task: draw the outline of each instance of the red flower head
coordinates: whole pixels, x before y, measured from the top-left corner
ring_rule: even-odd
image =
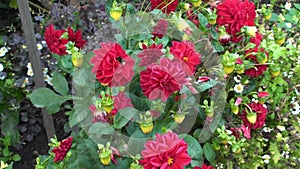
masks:
[[[219,4],[217,7],[217,16],[218,14],[217,21],[218,25],[223,26],[223,24],[226,28],[226,31],[230,34],[235,37],[237,37],[237,34],[243,26],[253,26],[255,25],[254,21],[256,16],[255,8],[255,4],[253,2],[249,2],[248,0],[243,1],[241,0],[224,0],[223,3]],[[234,38],[233,41],[236,42],[240,40],[239,38]]]
[[[141,153],[143,158],[144,159],[140,160],[140,164],[143,165],[144,169],[159,169],[157,168],[166,169],[184,169],[184,166],[188,165],[191,161],[191,157],[188,154],[187,150],[188,146],[187,143],[185,143],[183,139],[179,139],[177,134],[171,132],[167,132],[167,133],[162,135],[158,134],[156,134],[156,140],[151,140],[146,142],[144,146],[145,146],[145,148]]]
[[[182,86],[187,82],[185,73],[182,69],[182,65],[180,62],[176,61],[170,61],[172,60],[166,58],[162,58],[161,60],[160,58],[160,65],[154,63],[148,66],[146,70],[142,71],[140,74],[140,83],[142,90],[147,97],[151,100],[158,99],[156,98],[161,98],[162,101],[166,101],[171,94],[177,91],[181,90]]]
[[[153,38],[154,40],[157,36],[159,39],[163,38],[163,37],[167,32],[168,28],[168,24],[169,25],[167,20],[163,19],[160,19],[156,26],[153,27],[153,30],[152,35],[154,36]]]
[[[148,47],[145,45],[143,45],[143,48],[144,50],[136,56],[139,58],[141,58],[141,60],[139,64],[139,66],[147,66],[153,63],[158,61],[159,59],[163,54],[163,52],[161,50],[163,46],[162,44],[158,45],[153,44],[149,47]]]
[[[89,108],[93,116],[92,123],[100,122],[105,123],[109,121],[107,115],[107,113],[103,110],[96,109],[98,108],[94,105],[90,105]]]
[[[53,24],[50,24],[48,28],[47,26],[44,36],[44,38],[48,47],[50,51],[61,56],[61,55],[65,55],[67,54],[66,49],[66,44],[68,43],[68,39],[65,39],[61,38],[62,34],[66,31],[62,30],[55,30]]]
[[[256,44],[256,47],[260,47],[259,46],[263,38],[263,36],[257,32],[256,31],[256,36],[251,38],[250,37],[250,42]]]
[[[62,141],[61,142],[59,146],[59,147],[54,148],[52,151],[55,155],[54,162],[61,161],[64,159],[67,153],[71,147],[72,146],[72,142],[73,138],[72,137],[68,137],[70,138],[65,139]]]
[[[178,0],[151,0],[151,5],[152,9],[157,9],[155,8],[162,10],[163,12],[168,14],[171,13],[171,12],[176,10],[178,4]]]
[[[253,124],[250,123],[247,118],[247,113],[244,109],[243,111],[240,115],[243,121],[243,123],[245,127],[249,127],[249,129],[255,129],[263,127],[263,126],[265,123],[266,116],[268,111],[262,104],[253,102],[248,104],[248,106],[253,110],[251,111],[257,114],[257,118],[255,123]]]
[[[201,167],[196,166],[196,167],[193,168],[195,169],[214,169],[212,166],[204,164],[203,163]]]
[[[135,61],[129,56],[126,53],[119,44],[115,43],[102,43],[100,44],[101,48],[100,49],[94,50],[95,56],[91,59],[91,63],[94,64],[92,71],[92,72],[96,74],[96,78],[98,79],[100,83],[104,85],[108,85],[112,87],[117,86],[122,86],[129,82],[132,78],[134,74],[133,68]]]
[[[195,49],[194,44],[191,42],[186,41],[182,42],[173,41],[171,46],[170,49],[171,54],[175,56],[175,58],[182,60],[185,64],[184,67],[184,71],[190,76],[192,76],[195,72],[196,66],[200,64],[201,62],[200,58],[201,56]]]
[[[252,68],[245,70],[245,74],[246,74],[251,77],[256,77],[262,75],[266,70],[268,66],[263,64],[261,65],[257,65],[253,68]],[[257,64],[259,63],[257,60],[256,56],[255,56],[251,54],[251,55],[248,56],[247,59],[251,59],[252,60]],[[253,49],[251,49],[246,51],[246,56],[249,53],[256,52],[256,53],[258,52],[258,48],[257,47]],[[266,55],[267,57],[268,55],[268,53],[263,50],[265,49],[261,48],[260,47],[260,52],[264,52]]]
[[[83,39],[82,34],[80,30],[76,31],[76,33],[73,32],[75,31],[71,30],[73,29],[69,27],[68,30],[68,40],[74,42],[76,47],[80,49],[82,49],[84,46],[86,42],[87,41]]]
[[[114,109],[119,110],[129,107],[133,107],[133,105],[131,103],[130,97],[129,99],[124,92],[120,92],[122,93],[117,94],[119,95],[113,96],[114,104]]]

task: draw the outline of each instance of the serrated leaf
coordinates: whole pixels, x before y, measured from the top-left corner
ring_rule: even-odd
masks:
[[[33,104],[35,106],[39,108],[46,108],[49,112],[47,113],[55,113],[59,111],[59,107],[66,101],[72,99],[69,97],[64,97],[57,94],[51,90],[47,88],[41,88],[34,90],[31,94],[27,95],[27,96]]]
[[[203,149],[205,158],[211,163],[214,161],[216,155],[212,145],[211,144],[207,142],[207,143],[204,144]]]

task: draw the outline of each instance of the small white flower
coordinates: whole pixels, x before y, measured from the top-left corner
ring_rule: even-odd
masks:
[[[50,77],[50,76],[46,74],[45,76],[44,74],[44,78],[45,82],[46,82],[50,85],[52,86],[52,77]]]
[[[258,99],[254,98],[253,97],[251,101],[257,103],[258,103]]]
[[[27,73],[28,76],[33,76],[34,75],[32,67],[30,61],[27,65],[27,70],[28,68]]]
[[[41,41],[42,45],[45,46],[46,46],[46,41]]]
[[[4,69],[3,65],[0,63],[0,71],[1,73]]]
[[[43,73],[44,75],[48,73],[48,68],[42,68]]]
[[[270,155],[266,155],[268,154],[264,155],[263,154],[262,158],[264,161],[264,163],[268,164],[270,159],[271,159]]]
[[[286,23],[284,24],[288,27],[286,28],[292,28],[292,24],[290,23]]]
[[[237,83],[234,87],[234,91],[237,93],[242,93],[244,89],[244,85],[243,85],[239,83],[238,85]]]
[[[273,129],[268,127],[264,127],[263,130],[264,132],[269,133],[272,131],[273,131]]]
[[[234,75],[234,80],[236,83],[240,83],[241,81],[241,76],[239,75],[235,76]]]
[[[44,49],[43,48],[43,47],[39,42],[37,45],[37,49],[40,50]]]
[[[300,108],[299,103],[294,101],[294,102],[291,103],[292,107],[290,110],[293,115],[298,115],[300,112]]]
[[[285,4],[285,8],[288,10],[290,10],[290,9],[292,6],[290,2],[288,2]]]
[[[4,55],[8,52],[8,48],[4,47],[1,47],[0,50],[0,57],[6,56]]]

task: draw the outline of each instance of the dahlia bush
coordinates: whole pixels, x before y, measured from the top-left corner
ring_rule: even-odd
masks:
[[[50,155],[37,158],[36,168],[79,168],[182,169],[243,168],[247,169],[260,168],[298,168],[300,160],[299,127],[299,89],[300,75],[298,41],[288,37],[298,36],[299,19],[289,16],[300,12],[300,4],[294,4],[293,13],[283,8],[281,14],[272,13],[275,2],[268,5],[256,4],[249,0],[233,0],[211,1],[192,0],[188,1],[172,0],[151,0],[147,6],[147,1],[137,10],[132,4],[114,0],[107,0],[106,8],[112,30],[116,28],[116,33],[107,37],[108,41],[94,41],[98,38],[85,38],[81,30],[55,28],[55,23],[51,24],[46,28],[44,37],[49,49],[57,60],[57,70],[53,75],[53,87],[37,89],[28,96],[35,106],[45,108],[50,113],[56,113],[63,107],[70,119],[66,127],[72,131],[70,137],[60,142],[55,137],[50,144]],[[74,107],[60,106],[72,100]]]

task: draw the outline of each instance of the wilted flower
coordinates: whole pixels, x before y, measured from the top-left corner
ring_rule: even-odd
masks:
[[[188,146],[186,142],[182,139],[179,139],[177,134],[171,132],[167,132],[167,133],[162,135],[160,134],[156,134],[156,140],[151,140],[146,142],[144,146],[145,146],[145,148],[141,153],[143,158],[144,159],[140,160],[140,164],[143,165],[144,169],[164,168],[165,169],[184,169],[184,166],[188,165],[191,161],[191,157],[188,154],[187,150]]]

